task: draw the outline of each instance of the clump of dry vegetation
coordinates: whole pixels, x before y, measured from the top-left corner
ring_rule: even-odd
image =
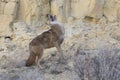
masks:
[[[82,50],[84,51],[78,50],[75,56],[75,70],[80,78],[80,80],[119,80],[120,78],[120,49],[106,48],[103,47],[102,49],[98,49],[90,51],[91,50],[86,51],[88,50]]]

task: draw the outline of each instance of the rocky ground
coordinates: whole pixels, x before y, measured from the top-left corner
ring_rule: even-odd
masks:
[[[1,47],[0,62],[0,80],[78,80],[82,79],[87,80],[93,80],[103,79],[98,76],[99,75],[100,75],[106,80],[119,80],[120,64],[119,62],[120,58],[120,51],[119,36],[119,32],[118,34],[119,28],[118,23],[105,24],[104,23],[105,27],[99,27],[104,24],[101,24],[89,23],[83,20],[84,21],[76,21],[75,25],[71,24],[65,24],[66,36],[66,37],[62,45],[62,47],[64,54],[64,58],[65,64],[59,63],[58,57],[59,57],[55,48],[50,49],[46,50],[42,59],[41,64],[41,65],[45,68],[41,69],[36,66],[29,67],[25,67],[25,62],[28,57],[29,53],[28,46],[29,41],[38,34],[40,34],[39,31],[42,32],[48,29],[47,27],[49,26],[45,25],[33,30],[22,22],[16,23],[15,22],[14,27],[18,26],[19,24],[19,27],[15,28],[15,33],[13,34],[17,34],[17,37],[13,40],[12,40],[8,37],[9,38],[4,38],[5,40],[4,44],[3,49]],[[104,73],[106,76],[107,70],[106,73],[102,72],[102,71],[95,72],[98,65],[102,65],[98,68],[100,68],[100,70],[104,70],[111,65],[113,65],[110,70],[111,70],[111,75],[115,78],[107,79],[110,75],[106,77],[103,77],[105,76],[100,74]],[[114,76],[114,68],[116,72],[115,71],[116,76]],[[93,77],[92,77],[94,74],[99,74]],[[111,62],[111,64],[107,64],[107,62]],[[85,71],[88,70],[88,73]],[[87,59],[87,64],[86,62]],[[99,61],[97,62],[94,61]]]

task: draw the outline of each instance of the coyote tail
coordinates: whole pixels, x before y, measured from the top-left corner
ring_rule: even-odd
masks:
[[[26,66],[33,66],[31,65],[35,64],[36,56],[34,53],[31,53],[26,63]]]

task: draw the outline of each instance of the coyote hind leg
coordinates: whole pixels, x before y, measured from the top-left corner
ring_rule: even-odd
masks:
[[[34,64],[39,66],[39,64],[38,64],[43,54],[43,49],[42,45],[39,45],[35,46],[30,46],[29,50],[30,48],[30,55],[26,63],[26,66],[30,66],[34,65]]]
[[[43,48],[41,47],[40,46],[38,51],[37,49],[38,52],[37,52],[36,65],[39,66],[37,67],[42,69],[43,68],[40,64],[41,58],[43,54]]]

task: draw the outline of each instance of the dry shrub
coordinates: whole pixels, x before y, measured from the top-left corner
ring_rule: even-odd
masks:
[[[75,56],[75,70],[80,78],[80,80],[120,80],[120,49],[114,49],[110,48],[112,49],[100,49],[92,51],[88,50],[90,51],[84,51],[86,50],[82,51],[78,50]]]

